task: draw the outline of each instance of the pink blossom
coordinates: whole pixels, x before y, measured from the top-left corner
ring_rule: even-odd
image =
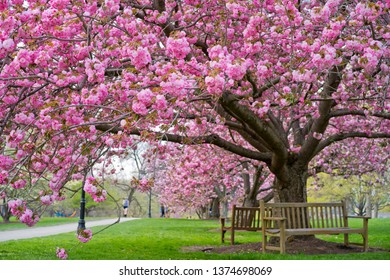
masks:
[[[132,62],[136,68],[137,69],[139,70],[143,68],[151,62],[151,56],[149,52],[146,48],[142,47],[138,47],[138,49],[137,50],[132,52],[131,56]]]
[[[63,259],[64,260],[68,258],[68,255],[65,249],[63,248],[61,248],[57,247],[56,251],[56,255],[59,259]]]
[[[13,215],[18,218],[23,214],[26,208],[25,208],[24,204],[18,205],[14,203],[12,203],[12,199],[8,204],[10,208],[12,215]],[[10,203],[11,201],[11,205]]]
[[[2,155],[0,155],[0,168],[4,170],[4,169],[6,170],[10,170],[12,168],[14,161],[11,157]]]
[[[89,229],[83,229],[85,230],[80,230],[78,233],[77,237],[81,242],[85,243],[91,240],[92,238],[92,231]]]
[[[135,178],[133,178],[131,182],[131,185],[137,188],[142,192],[144,192],[149,191],[154,182],[153,179],[143,178],[139,180]]]
[[[11,0],[11,2],[10,0],[11,4],[18,5],[22,5],[24,2],[24,0]]]
[[[323,135],[321,133],[315,132],[314,131],[313,136],[314,138],[318,140],[321,140]]]
[[[165,110],[167,107],[167,102],[164,96],[162,95],[157,95],[155,101],[154,105],[153,107],[158,110]]]
[[[300,149],[301,151],[301,146],[297,146],[295,147],[291,147],[289,150],[294,153],[299,153]]]
[[[226,83],[224,78],[219,75],[215,76],[207,76],[205,79],[205,83],[207,87],[208,92],[213,95],[221,95],[224,89],[225,83]]]
[[[234,80],[241,80],[245,74],[247,70],[247,65],[243,64],[244,65],[236,64],[228,64],[226,73],[228,76],[230,78]]]
[[[149,106],[151,104],[153,96],[154,96],[153,92],[149,89],[143,89],[145,90],[141,90],[137,95],[137,97],[138,101],[142,102],[145,106]]]
[[[54,201],[53,197],[50,195],[43,195],[45,196],[41,196],[40,199],[42,204],[47,205],[51,205]]]
[[[59,10],[65,9],[68,4],[69,4],[69,0],[55,0],[51,1],[52,8],[53,7]]]
[[[114,140],[111,138],[109,138],[105,140],[105,144],[110,147],[114,144]]]
[[[120,121],[120,126],[123,127],[125,127],[127,123],[127,121],[123,119]]]
[[[105,190],[98,189],[96,192],[91,195],[94,201],[97,202],[102,202],[106,200],[107,196],[107,191]]]
[[[134,101],[132,105],[132,109],[136,114],[143,115],[143,116],[148,114],[148,110],[145,105],[141,102]]]
[[[95,178],[93,177],[88,177],[85,183],[84,187],[84,191],[89,194],[91,195],[95,193],[96,193],[97,189],[96,185],[97,183]]]
[[[39,220],[39,216],[32,211],[31,209],[26,209],[25,211],[19,218],[20,221],[30,227],[36,224]]]
[[[20,189],[24,187],[25,187],[26,183],[26,181],[22,179],[20,179],[10,185],[12,186],[12,187],[16,189]]]
[[[107,192],[106,190],[102,190],[97,187],[98,183],[96,179],[93,177],[88,177],[86,181],[84,187],[84,191],[90,195],[92,195],[91,196],[95,202],[101,202],[105,200],[106,200]]]
[[[191,49],[187,40],[184,36],[185,36],[184,32],[180,32],[182,37],[178,38],[174,38],[170,37],[167,39],[166,48],[166,54],[170,57],[176,58],[179,59],[184,59],[189,52],[190,54]]]
[[[12,51],[15,45],[14,40],[10,38],[5,40],[2,43],[2,47],[7,51]]]

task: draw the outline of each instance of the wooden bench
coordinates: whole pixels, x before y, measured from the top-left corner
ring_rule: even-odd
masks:
[[[225,226],[225,218],[220,218],[221,224],[221,240],[223,244],[225,240],[225,233],[230,230],[230,241],[233,246],[234,242],[235,236],[235,231],[257,231],[261,230],[260,221],[260,207],[239,207],[233,204],[232,211],[231,226]]]
[[[344,245],[348,246],[351,244],[363,246],[365,252],[368,248],[368,220],[371,217],[351,216],[347,216],[347,210],[345,202],[335,203],[266,203],[261,200],[260,205],[262,229],[262,250],[264,254],[268,250],[276,250],[282,253],[286,253],[286,241],[291,236],[325,234],[344,234]],[[361,228],[350,228],[348,225],[348,218],[360,218],[363,222]],[[363,243],[349,243],[349,234],[356,234],[362,235]],[[268,245],[267,237],[279,237],[279,247]]]

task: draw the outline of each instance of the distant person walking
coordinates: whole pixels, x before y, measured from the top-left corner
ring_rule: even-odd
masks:
[[[123,202],[123,213],[124,217],[127,217],[129,204],[129,200],[128,199],[124,199]]]

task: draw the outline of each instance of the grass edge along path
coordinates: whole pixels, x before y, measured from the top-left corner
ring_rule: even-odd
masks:
[[[59,225],[72,223],[76,223],[79,221],[79,217],[73,217],[69,218],[65,217],[42,217],[38,223],[33,226],[34,228],[37,227],[42,227]],[[18,221],[13,217],[12,216],[11,221],[12,222],[7,223],[1,222],[0,225],[0,232],[4,231],[8,231],[24,229],[28,229],[31,228],[19,221]],[[93,217],[89,218],[89,216],[86,220],[87,222],[90,221],[100,220],[105,219],[114,218],[116,217]]]
[[[78,241],[74,233],[61,234],[48,237],[36,238],[26,240],[10,241],[0,243],[0,259],[7,260],[45,260],[56,259],[55,253],[56,247],[63,247],[68,251],[70,260],[190,260],[198,259],[203,260],[249,260],[256,259],[279,260],[308,260],[312,259],[335,260],[349,260],[390,259],[390,219],[372,219],[369,223],[369,246],[386,249],[386,252],[375,252],[351,254],[325,255],[281,255],[277,253],[250,253],[218,254],[199,252],[184,252],[181,248],[191,246],[227,246],[220,243],[219,221],[214,220],[156,219],[141,219],[127,223],[117,224],[93,236],[92,240],[85,244]],[[260,232],[237,232],[236,239],[238,243],[260,242]],[[342,235],[337,236],[325,236],[325,240],[342,243]],[[351,242],[360,241],[360,235],[351,235]],[[104,227],[93,227],[91,231],[96,232]]]

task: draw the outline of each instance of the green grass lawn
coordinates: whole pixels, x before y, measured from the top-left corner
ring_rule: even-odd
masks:
[[[167,260],[171,259],[190,260],[199,259],[203,260],[244,259],[262,259],[279,260],[292,259],[296,260],[313,259],[323,259],[327,260],[338,259],[379,259],[386,260],[390,259],[390,219],[372,219],[369,223],[369,246],[387,249],[387,252],[331,255],[281,255],[277,253],[270,253],[266,254],[256,253],[224,254],[215,254],[199,252],[186,252],[181,249],[188,246],[223,246],[220,241],[219,221],[213,220],[159,219],[141,219],[114,225],[95,235],[90,242],[83,244],[77,240],[74,233],[70,233],[47,237],[4,242],[0,242],[0,259],[7,260],[40,260],[56,259],[55,253],[56,247],[63,247],[68,251],[70,260]],[[236,239],[237,243],[258,242],[262,240],[259,232],[236,232]],[[327,236],[323,239],[342,243],[343,235],[338,236]],[[361,241],[359,235],[351,235],[351,241]],[[93,227],[93,232],[96,232],[104,227]],[[351,224],[356,227],[357,223],[353,220]]]

